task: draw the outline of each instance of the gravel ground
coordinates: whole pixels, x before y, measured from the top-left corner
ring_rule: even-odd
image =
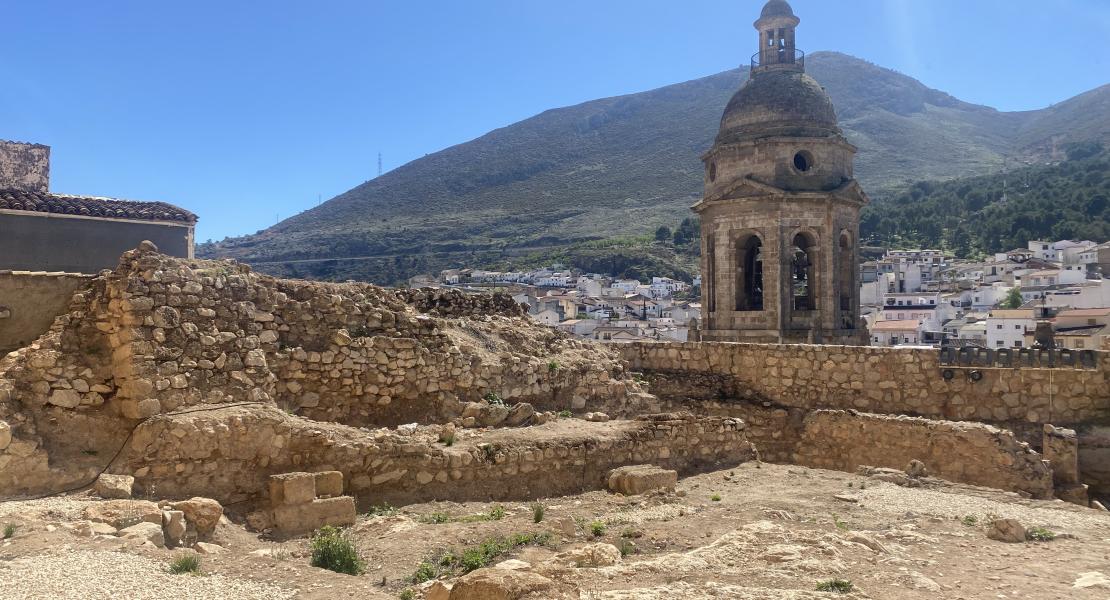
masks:
[[[292,598],[296,591],[264,583],[240,580],[218,575],[175,575],[168,572],[166,564],[137,555],[106,551],[73,551],[64,553],[45,554],[17,559],[8,563],[0,562],[0,587],[4,599],[103,600],[127,599],[132,600],[172,598],[205,600],[216,599],[271,599]]]
[[[1110,513],[1090,511],[1062,504],[1056,509],[1050,505],[1028,506],[1019,501],[1004,502],[968,495],[916,488],[905,488],[889,484],[869,487],[855,494],[861,504],[872,510],[897,515],[909,512],[938,517],[958,519],[971,515],[984,524],[989,516],[1016,519],[1028,526],[1043,526],[1058,532],[1091,534],[1096,533],[1110,539]]]
[[[100,501],[100,499],[84,495],[79,496],[54,496],[31,500],[17,500],[0,502],[0,518],[11,516],[26,518],[38,518],[47,517],[56,520],[79,520],[85,508],[91,504]]]

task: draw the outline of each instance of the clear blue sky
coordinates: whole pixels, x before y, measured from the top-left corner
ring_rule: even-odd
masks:
[[[52,190],[60,192],[170,201],[199,213],[198,240],[251,233],[375,176],[378,151],[383,153],[385,170],[551,108],[668,85],[736,67],[756,50],[754,22],[763,1],[594,0],[270,1],[5,1],[0,9],[5,31],[0,64],[0,138],[43,143],[53,146]],[[1110,0],[791,0],[802,19],[798,46],[806,51],[837,50],[904,72],[962,99],[1008,110],[1037,109],[1110,82]]]

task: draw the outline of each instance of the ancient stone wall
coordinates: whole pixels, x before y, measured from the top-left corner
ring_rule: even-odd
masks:
[[[114,272],[91,279],[48,333],[34,343],[0,359],[0,418],[13,438],[0,453],[0,494],[58,489],[63,482],[77,481],[114,453],[138,420],[173,412],[236,403],[253,403],[327,422],[363,427],[442,422],[460,414],[467,402],[486,398],[510,403],[528,401],[542,409],[584,411],[600,397],[630,404],[645,396],[639,384],[627,378],[614,350],[532,324],[510,298],[392,291],[365,284],[333,284],[273,279],[230,261],[192,261],[164,256],[148,248],[127,252]],[[455,315],[436,318],[406,303],[410,298],[437,314]]]
[[[181,498],[201,493],[228,503],[257,500],[269,475],[307,468],[342,471],[348,483],[347,492],[367,504],[402,504],[438,498],[456,500],[519,500],[604,488],[607,472],[617,466],[649,463],[688,473],[717,466],[738,464],[754,457],[754,449],[746,440],[743,423],[733,419],[695,418],[689,414],[648,416],[632,421],[593,423],[567,419],[532,428],[524,437],[508,429],[446,446],[425,431],[404,435],[395,431],[379,430],[370,435],[353,428],[313,422],[276,412],[246,406],[155,418],[144,423],[131,438],[125,457],[115,468],[135,475],[137,487],[146,490],[156,483],[160,494]],[[213,432],[218,434],[219,444],[212,444]]]
[[[956,370],[954,379],[944,380],[937,350],[834,346],[707,343],[662,344],[625,344],[618,348],[633,370],[673,374],[670,393],[696,398],[733,398],[770,402],[780,407],[810,409],[853,409],[882,414],[904,414],[941,419],[1002,423],[1023,422],[1040,425],[1046,422],[1068,427],[1088,421],[1110,419],[1110,353],[1098,352],[1096,369],[981,369],[982,380],[973,381],[965,370]]]
[[[930,474],[947,480],[1013,491],[1024,491],[1037,498],[1047,499],[1053,496],[1053,471],[1044,462],[1042,456],[1014,438],[1011,433],[985,424],[952,422],[917,418],[818,410],[806,415],[800,442],[795,453],[795,463],[818,468],[853,471],[862,465],[903,469],[914,459],[925,464]]]
[[[44,145],[15,142],[0,140],[0,189],[42,192],[47,192],[49,187],[49,164],[50,148]]]
[[[73,293],[78,289],[88,284],[89,276],[80,274],[13,271],[0,271],[0,356],[30,343],[49,330],[55,318],[67,310]]]

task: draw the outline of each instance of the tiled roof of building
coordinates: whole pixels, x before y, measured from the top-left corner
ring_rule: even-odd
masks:
[[[1012,319],[1030,319],[1034,318],[1034,311],[1030,309],[1005,309],[1001,310],[992,310],[989,316],[993,318]]]
[[[1106,316],[1110,315],[1110,308],[1102,308],[1072,309],[1060,312],[1059,316],[1074,317],[1089,317]]]
[[[887,320],[885,321],[878,321],[871,327],[872,331],[898,331],[915,330],[920,326],[920,322],[917,320]]]
[[[97,197],[65,195],[52,193],[15,190],[0,190],[0,209],[92,217],[194,223],[198,220],[196,215],[179,207],[163,202],[136,201]]]

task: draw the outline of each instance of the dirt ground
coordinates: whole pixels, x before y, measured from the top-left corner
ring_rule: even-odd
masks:
[[[409,588],[418,599],[424,594],[410,579],[422,563],[452,551],[457,555],[489,538],[549,532],[547,544],[522,547],[498,557],[544,565],[557,553],[598,541],[620,547],[625,556],[617,565],[573,570],[580,597],[611,600],[696,598],[1051,599],[1104,600],[1110,597],[1110,514],[1058,502],[1026,500],[1014,494],[955,485],[906,488],[852,474],[754,462],[681,480],[676,491],[626,497],[599,491],[537,501],[544,506],[543,520],[535,524],[531,503],[429,503],[363,516],[350,532],[367,564],[365,576],[347,576],[309,566],[309,540],[268,541],[231,522],[222,523],[214,536],[222,551],[202,556],[200,575],[169,575],[166,564],[184,551],[136,546],[112,536],[82,537],[71,528],[94,498],[77,496],[0,504],[0,525],[14,524],[15,536],[0,542],[0,587],[4,598],[399,598]],[[1057,535],[1052,541],[1009,544],[987,539],[987,524],[996,517],[1015,518],[1028,527],[1041,527]],[[818,583],[834,579],[852,582],[850,593],[817,592]]]

